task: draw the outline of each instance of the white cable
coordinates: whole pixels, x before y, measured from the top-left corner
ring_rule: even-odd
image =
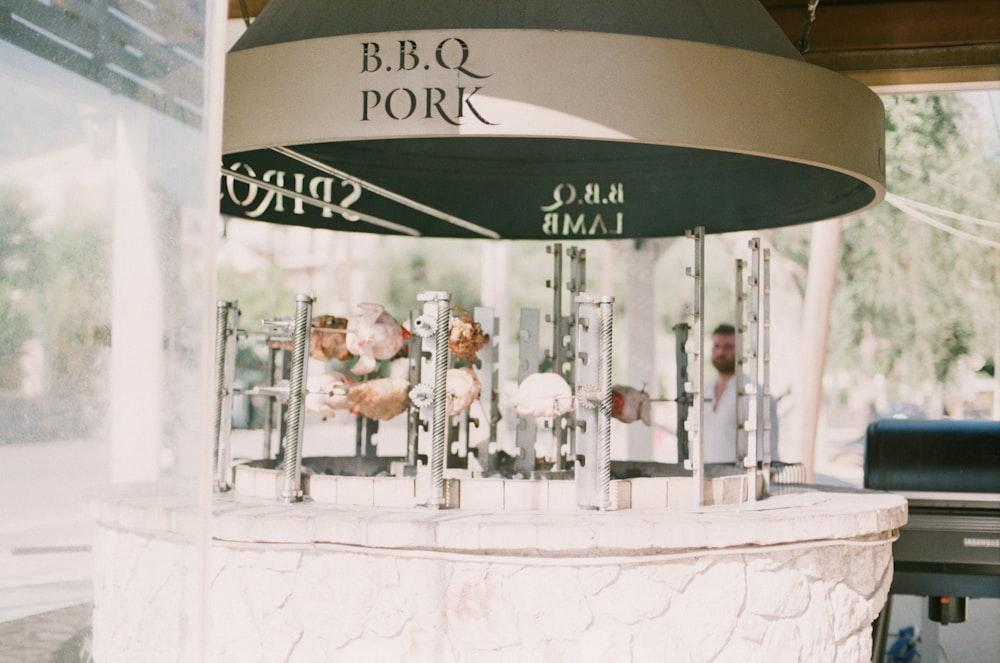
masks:
[[[1000,222],[982,219],[940,208],[924,203],[905,198],[891,193],[887,193],[886,197],[892,196],[895,200],[905,201],[906,204],[923,211],[937,214],[945,217],[968,222],[977,225],[995,228],[1000,228]]]
[[[288,148],[278,146],[270,149],[278,153],[282,154],[321,171],[350,182],[354,182],[365,189],[415,210],[492,239],[500,239],[499,233],[461,218],[416,201],[345,172],[321,161],[307,156]]]
[[[1000,248],[1000,242],[984,238],[956,229],[933,218],[908,205],[900,198],[892,194],[886,193],[885,201],[914,218],[943,231],[964,239],[986,246],[993,248]]]

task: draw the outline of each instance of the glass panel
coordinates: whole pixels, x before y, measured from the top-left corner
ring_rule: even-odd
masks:
[[[208,531],[213,403],[210,392],[215,237],[219,228],[215,170],[217,158],[221,98],[204,99],[209,85],[210,13],[202,0],[122,2],[69,0],[58,3],[28,0],[0,15],[0,219],[0,503],[0,554],[5,559],[0,572],[0,659],[49,661],[59,647],[79,647],[90,630],[98,531],[95,505],[143,488],[147,495],[181,495],[192,516],[176,533],[194,552],[202,549]],[[201,660],[203,554],[185,555],[175,572],[186,592],[182,613],[157,615],[189,645],[187,660]]]

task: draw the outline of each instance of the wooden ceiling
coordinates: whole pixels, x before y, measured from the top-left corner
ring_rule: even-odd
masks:
[[[807,33],[808,40],[807,61],[851,76],[872,87],[927,88],[1000,87],[1000,0],[820,0]],[[760,0],[762,4],[793,43],[799,46],[809,17],[808,0]],[[256,16],[269,0],[242,0],[249,16]],[[230,19],[242,19],[241,0],[228,0]]]

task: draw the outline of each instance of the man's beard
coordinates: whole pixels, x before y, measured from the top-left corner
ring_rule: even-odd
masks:
[[[716,359],[712,358],[712,364],[720,374],[731,374],[735,373],[735,359],[731,360]]]

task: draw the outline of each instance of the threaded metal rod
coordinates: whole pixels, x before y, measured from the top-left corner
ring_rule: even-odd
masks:
[[[611,396],[612,380],[612,367],[613,299],[603,297],[599,306],[600,311],[598,373],[599,388],[601,397],[597,419],[600,503],[600,509],[607,509],[610,505],[611,443],[611,422],[612,400]]]
[[[446,384],[449,361],[449,351],[448,347],[450,315],[450,297],[442,292],[436,302],[435,343],[432,426],[431,483],[431,506],[440,506],[445,503],[444,484],[444,470],[447,446],[447,418],[446,414],[447,396]]]
[[[215,464],[214,480],[214,490],[220,492],[227,489],[227,463],[225,459],[226,454],[221,443],[224,409],[224,402],[227,395],[225,383],[226,350],[229,333],[228,323],[230,309],[233,303],[226,301],[218,301],[217,305],[215,358],[216,380],[215,388],[216,400],[216,407],[214,427],[214,445],[213,456]]]
[[[283,479],[279,500],[287,503],[301,501],[302,497],[300,468],[301,460],[301,446],[303,434],[304,396],[307,368],[306,358],[308,350],[313,299],[310,295],[299,294],[296,298],[296,310],[294,322],[293,343],[289,382],[289,396],[287,412],[288,421],[283,463]]]

